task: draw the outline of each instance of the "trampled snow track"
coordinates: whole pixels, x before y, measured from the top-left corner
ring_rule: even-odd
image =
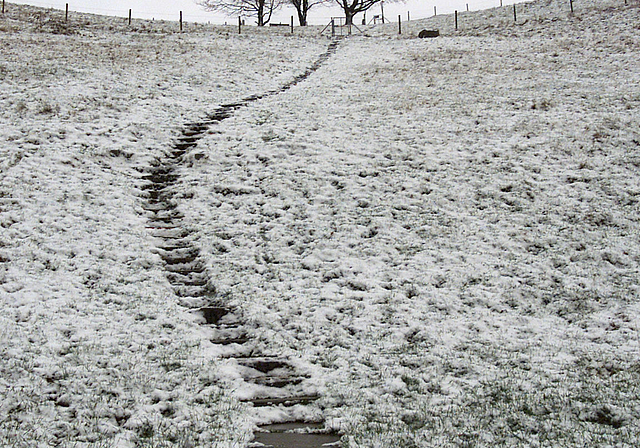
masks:
[[[276,407],[285,408],[308,405],[319,398],[311,378],[299,372],[291,360],[277,355],[257,352],[251,345],[252,337],[251,330],[245,327],[241,313],[216,297],[216,289],[208,277],[203,256],[191,229],[184,226],[182,214],[179,209],[174,187],[181,182],[180,171],[187,157],[212,126],[232,116],[233,112],[263,98],[279,94],[305,80],[334,54],[340,41],[334,40],[309,68],[278,89],[246,97],[237,102],[220,105],[203,119],[185,124],[175,143],[159,158],[155,159],[142,178],[146,182],[141,188],[144,200],[143,209],[148,212],[148,231],[159,240],[156,250],[164,262],[167,277],[182,305],[193,310],[201,315],[204,323],[214,330],[213,343],[221,347],[225,358],[234,359],[244,381],[261,391],[254,397],[243,401],[252,403],[254,407]],[[275,442],[280,446],[318,446],[339,441],[339,436],[327,433],[317,423],[311,426],[306,422],[289,421],[287,425],[273,425],[264,428],[265,433],[257,433],[256,441],[271,447]],[[302,428],[309,434],[294,432]],[[193,154],[191,158],[198,160],[198,154]]]

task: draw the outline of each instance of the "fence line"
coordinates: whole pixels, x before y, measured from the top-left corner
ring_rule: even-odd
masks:
[[[82,11],[69,10],[69,3],[66,3],[64,11],[65,15],[65,21],[69,20],[69,12],[84,14],[98,14],[94,11],[117,13],[117,15],[112,17],[123,17],[126,21],[127,15],[121,15],[127,13],[119,10],[96,8],[92,8]],[[183,15],[183,11],[180,11],[170,18],[161,20],[178,21],[180,31],[183,31]],[[59,9],[55,4],[36,2],[23,3],[19,4],[24,6],[49,7],[53,9]],[[574,0],[559,0],[560,5],[566,3],[569,7],[571,13],[575,13],[574,6]],[[459,28],[459,13],[456,9],[453,13],[454,27],[457,31]],[[438,15],[437,7],[434,5],[433,15],[429,16],[414,17],[413,21],[431,18]],[[513,21],[517,22],[518,17],[517,2],[513,4]],[[6,14],[10,9],[5,4],[6,0],[2,0],[2,15]],[[398,15],[398,33],[402,35],[402,20],[401,15]],[[132,17],[133,9],[128,9],[128,25],[132,26]],[[629,4],[629,0],[615,0],[606,3],[620,3]],[[407,11],[407,22],[411,21],[411,11]],[[165,13],[159,13],[157,17],[171,17]],[[153,15],[155,14],[147,11],[139,11],[138,13]],[[151,21],[156,19],[149,19],[139,18],[136,20],[147,21]],[[189,15],[189,17],[198,18],[202,18],[207,16],[201,16]],[[499,0],[499,7],[504,7],[503,0]],[[469,3],[466,3],[466,11],[469,12]],[[293,32],[293,19],[291,22],[291,32]],[[207,22],[211,25],[211,19]],[[195,19],[193,23],[198,23]],[[522,2],[523,5],[528,2]],[[240,27],[245,24],[241,23]],[[224,25],[228,24],[225,21]],[[482,11],[483,9],[475,11]]]

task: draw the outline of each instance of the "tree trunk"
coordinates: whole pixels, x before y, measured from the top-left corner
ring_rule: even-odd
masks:
[[[298,10],[298,17],[300,26],[307,26],[307,24],[306,11],[300,10]]]
[[[354,19],[355,14],[353,11],[345,9],[345,25],[353,25],[353,17]]]
[[[261,1],[258,6],[257,17],[258,15],[258,26],[264,26],[264,3],[265,2]]]

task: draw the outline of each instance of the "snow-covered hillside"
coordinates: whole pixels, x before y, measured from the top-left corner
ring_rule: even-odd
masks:
[[[390,24],[342,41],[335,55],[301,84],[237,110],[198,143],[203,157],[183,168],[176,194],[184,219],[195,233],[220,299],[237,308],[257,332],[263,350],[298,359],[318,381],[323,396],[318,403],[329,425],[342,431],[344,447],[521,446],[637,446],[640,441],[640,113],[640,7],[623,2],[576,1],[574,16],[563,3],[543,1],[524,5],[516,26],[507,8],[462,14],[457,32],[450,16],[410,23],[401,37]],[[172,292],[148,231],[140,199],[141,169],[171,144],[182,124],[203,116],[220,104],[279,87],[303,71],[327,48],[327,38],[264,30],[238,36],[230,29],[203,28],[180,34],[169,28],[131,32],[116,25],[80,25],[65,35],[10,15],[0,21],[0,447],[246,446],[257,418],[232,380],[225,378],[231,361],[216,357],[205,330]],[[412,39],[420,29],[440,28],[443,38]]]

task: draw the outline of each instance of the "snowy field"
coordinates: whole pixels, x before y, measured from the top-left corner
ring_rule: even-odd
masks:
[[[523,5],[515,26],[511,8],[461,14],[457,32],[450,15],[407,24],[401,37],[393,23],[341,41],[336,54],[305,81],[280,94],[250,104],[211,129],[197,147],[205,156],[184,167],[176,195],[190,228],[195,232],[220,301],[236,307],[257,332],[262,351],[295,358],[316,379],[323,396],[316,405],[330,426],[343,432],[343,447],[639,446],[640,438],[640,12],[638,2],[584,0],[571,16],[566,4],[547,1]],[[0,447],[246,447],[259,416],[237,399],[247,393],[226,375],[231,361],[216,357],[206,331],[173,293],[148,231],[140,197],[141,171],[173,141],[184,123],[200,118],[220,104],[279,87],[312,64],[330,42],[310,31],[292,37],[281,29],[251,30],[239,36],[234,28],[205,28],[176,34],[176,23],[138,23],[129,32],[121,20],[90,16],[69,26],[51,11],[23,9],[0,19]],[[415,39],[418,30],[440,28],[439,39]]]

